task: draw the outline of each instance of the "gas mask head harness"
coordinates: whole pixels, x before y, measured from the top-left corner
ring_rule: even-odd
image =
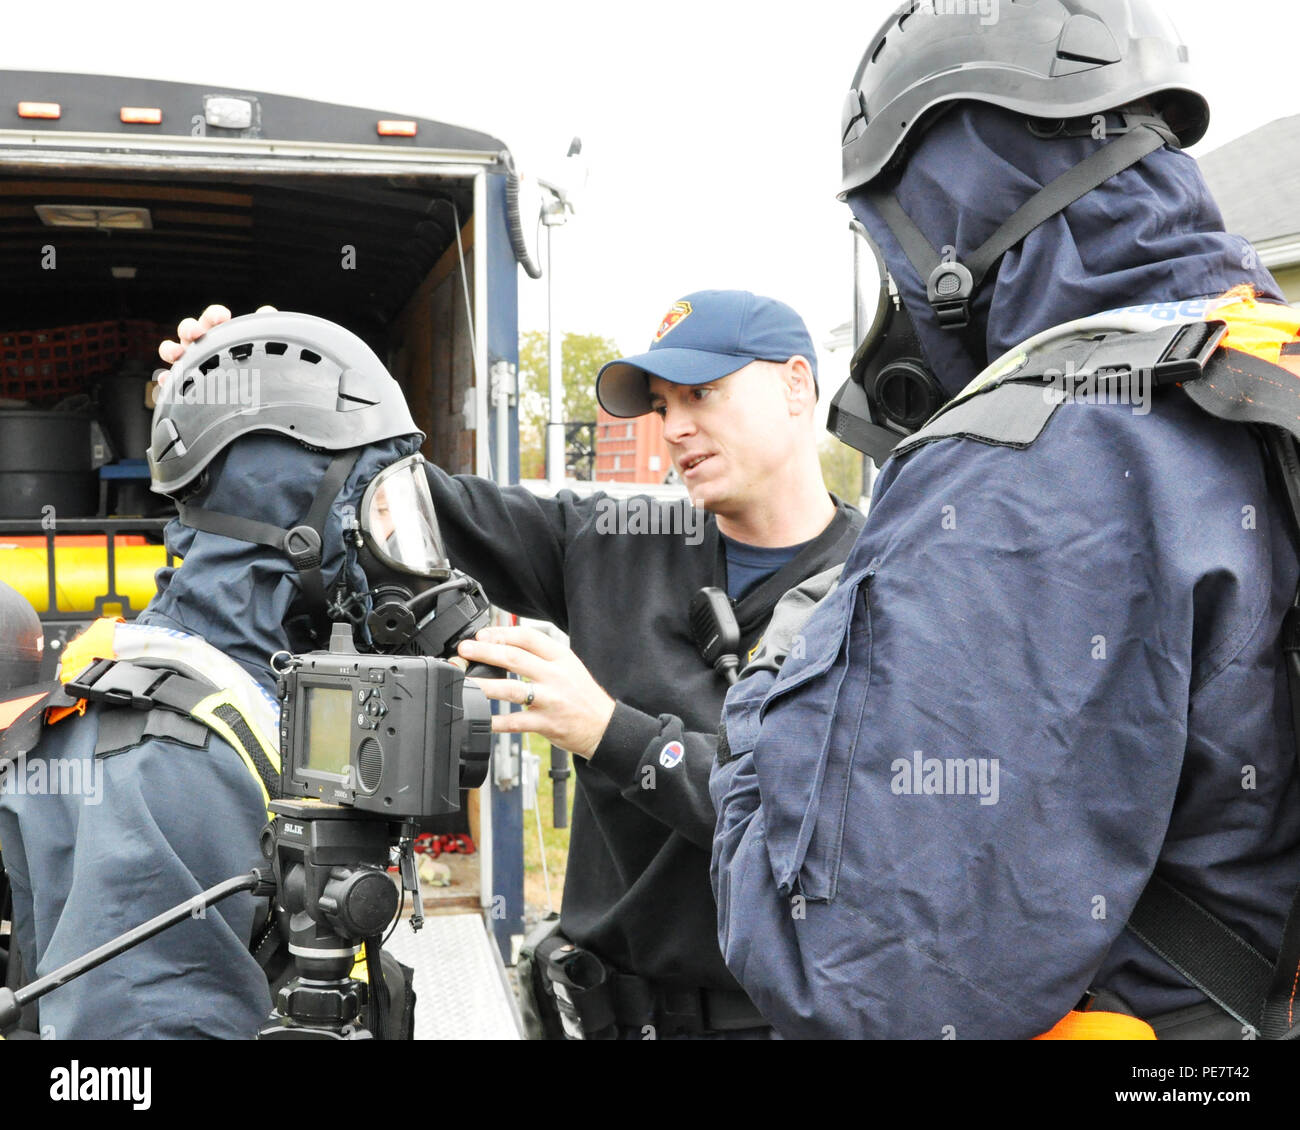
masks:
[[[914,2],[902,5],[871,38],[846,99],[842,118],[843,198],[858,189],[885,223],[926,288],[928,302],[943,331],[963,335],[966,350],[982,369],[988,349],[971,311],[978,292],[1003,257],[1035,229],[1102,184],[1165,145],[1188,147],[1204,136],[1209,122],[1209,104],[1197,91],[1185,44],[1159,6],[1150,0],[1044,0],[1034,5],[1003,5],[996,20],[976,4],[956,12]],[[958,260],[949,250],[941,256],[899,204],[891,181],[917,139],[946,110],[963,101],[982,102],[1023,114],[1037,138],[1094,137],[1107,142],[1029,199],[984,244]],[[900,441],[917,430],[950,399],[925,360],[913,322],[875,244],[859,224],[854,228],[880,265],[880,287],[873,311],[858,303],[859,344],[851,365],[851,378],[833,401],[828,426],[834,435],[882,464]]]

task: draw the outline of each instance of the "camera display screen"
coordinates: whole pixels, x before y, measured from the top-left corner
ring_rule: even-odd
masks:
[[[352,703],[352,692],[347,688],[308,687],[306,691],[306,713],[307,729],[305,740],[307,758],[304,769],[345,778],[349,767]]]

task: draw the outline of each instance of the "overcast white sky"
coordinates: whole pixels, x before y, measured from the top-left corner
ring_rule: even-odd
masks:
[[[819,346],[851,313],[849,213],[835,198],[839,177],[838,130],[842,100],[865,45],[896,0],[694,0],[690,2],[487,0],[386,0],[380,3],[309,5],[281,0],[224,0],[216,5],[168,2],[21,4],[6,0],[0,67],[134,75],[283,93],[451,121],[495,134],[510,146],[525,169],[557,164],[573,135],[581,136],[591,175],[574,219],[556,235],[559,327],[613,337],[627,351],[642,351],[672,299],[698,288],[741,287],[783,298],[802,312]],[[1215,118],[1201,154],[1278,117],[1300,113],[1295,46],[1300,19],[1294,0],[1177,0],[1169,5],[1202,71]],[[545,283],[521,275],[521,329],[545,328]],[[822,349],[823,383],[839,368]]]

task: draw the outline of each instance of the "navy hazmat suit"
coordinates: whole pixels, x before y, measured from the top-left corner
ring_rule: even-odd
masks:
[[[94,780],[92,760],[103,765],[99,795],[0,794],[0,842],[13,887],[16,939],[30,978],[49,971],[201,891],[262,863],[257,838],[268,817],[259,784],[227,741],[193,723],[189,739],[144,736],[136,745],[95,758],[104,708],[91,703],[85,713],[48,726],[27,760],[79,759],[86,765],[79,779]],[[182,1038],[251,1038],[272,1008],[266,977],[250,950],[255,907],[250,894],[234,896],[50,993],[39,1004],[42,1035],[60,1039]],[[267,664],[274,651],[291,648],[285,625],[293,610],[299,582],[289,559],[265,547],[193,530],[174,520],[166,529],[167,546],[185,565],[159,572],[159,592],[135,623],[200,637],[238,663],[274,707],[275,678]],[[332,454],[309,450],[281,436],[256,434],[243,437],[214,458],[196,503],[225,513],[247,515],[285,527],[300,523]],[[415,436],[366,447],[331,507],[324,533],[324,577],[333,578],[346,566],[356,589],[366,587],[351,550],[345,566],[341,525],[344,505],[356,511],[364,486],[378,471],[419,447]]]
[[[1050,1030],[1092,986],[1116,992],[1138,1016],[1154,1017],[1205,999],[1123,927],[1155,867],[1264,952],[1275,953],[1300,868],[1300,810],[1288,689],[1278,645],[1279,625],[1296,592],[1297,552],[1254,432],[1210,418],[1173,388],[1143,416],[1128,404],[1064,403],[1026,450],[953,436],[911,450],[886,464],[839,588],[814,611],[783,668],[744,680],[730,693],[723,718],[732,759],[715,768],[710,786],[719,813],[712,866],[726,964],[784,1036],[1026,1039]],[[1008,254],[974,306],[990,359],[1053,325],[1135,304],[1173,320],[1181,302],[1252,283],[1263,299],[1280,300],[1275,283],[1229,235],[1191,157],[1162,148],[1054,217]],[[967,102],[945,116],[918,144],[896,189],[900,204],[935,247],[954,246],[960,259],[981,244],[1019,202],[1080,161],[1097,143],[1085,138],[1044,145],[1026,132],[1023,116]],[[922,282],[861,192],[849,202],[887,259],[935,374],[955,396],[980,368],[935,321]],[[974,761],[979,788],[954,796],[927,767]],[[1180,313],[1204,318],[1204,303]]]

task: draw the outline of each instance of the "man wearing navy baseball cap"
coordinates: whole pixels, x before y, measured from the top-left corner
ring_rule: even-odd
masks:
[[[612,416],[633,417],[652,411],[645,380],[651,375],[676,384],[696,386],[724,378],[756,360],[780,362],[802,356],[815,376],[815,350],[806,326],[794,310],[782,302],[743,291],[701,291],[674,302],[660,324],[646,353],[606,364],[598,375],[597,394],[602,405]]]
[[[535,976],[520,976],[550,1034],[559,1034],[558,1001],[566,1034],[593,1037],[767,1036],[771,1030],[721,960],[709,871],[715,816],[708,789],[728,679],[702,658],[691,635],[691,597],[708,586],[729,596],[740,632],[739,662],[759,645],[778,600],[789,590],[842,565],[864,521],[856,510],[827,493],[817,453],[815,349],[803,321],[785,304],[740,291],[700,291],[681,298],[655,326],[649,352],[607,365],[598,376],[597,393],[606,409],[623,418],[655,411],[691,502],[580,496],[562,489],[554,499],[427,465],[430,491],[452,565],[479,579],[493,603],[513,613],[554,622],[568,634],[567,646],[529,627],[495,627],[460,645],[461,656],[508,669],[521,679],[479,681],[487,696],[526,708],[494,715],[493,730],[534,732],[574,754],[577,781],[560,927],[570,944],[538,943]],[[230,315],[216,306],[178,329],[181,342],[164,345],[163,358],[174,361],[186,344]]]
[[[733,599],[738,595],[734,578],[755,581],[794,556],[792,550],[822,532],[835,514],[835,506],[824,485],[817,451],[815,346],[801,317],[785,303],[745,291],[717,290],[692,293],[674,303],[660,322],[647,352],[604,365],[597,378],[597,398],[610,415],[630,418],[654,411],[664,419],[664,433],[676,468],[695,505],[715,514],[726,546]]]

